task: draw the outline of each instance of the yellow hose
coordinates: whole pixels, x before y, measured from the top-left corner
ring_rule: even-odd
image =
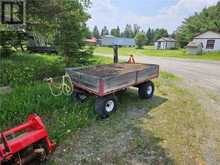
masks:
[[[48,85],[52,95],[56,97],[59,96],[61,96],[63,94],[67,96],[70,96],[73,92],[74,89],[71,78],[69,75],[70,74],[64,73],[66,74],[62,76],[62,82],[57,84],[55,83],[53,78],[49,77],[51,78],[46,79],[46,80],[48,83]],[[53,89],[54,88],[58,90],[58,93],[55,93]]]

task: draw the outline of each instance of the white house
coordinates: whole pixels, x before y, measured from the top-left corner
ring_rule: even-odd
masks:
[[[176,48],[176,40],[170,37],[163,37],[159,39],[155,42],[155,49],[171,49]]]
[[[203,52],[214,51],[220,51],[220,33],[215,32],[211,31],[207,31],[207,32],[200,34],[195,37],[194,36],[193,42],[198,43],[202,45],[202,50]]]
[[[116,45],[119,46],[123,46],[134,47],[135,45],[135,40],[131,38],[125,38],[115,37],[111,35],[105,35],[107,36],[103,36],[101,40],[100,38],[99,44],[102,46],[112,46]]]

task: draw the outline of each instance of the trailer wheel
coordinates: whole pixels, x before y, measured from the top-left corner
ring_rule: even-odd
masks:
[[[117,110],[117,98],[115,96],[111,95],[107,96],[101,97],[98,97],[96,98],[95,109],[99,116],[103,119],[107,118],[108,116],[109,118],[109,115]]]
[[[87,99],[87,95],[83,94],[85,93],[79,92],[73,92],[72,94],[72,98],[75,99],[77,99],[75,100],[79,102],[82,103]]]
[[[152,97],[154,93],[154,85],[152,81],[148,81],[144,83],[140,85],[139,86],[138,93],[141,98],[145,98],[148,99]]]

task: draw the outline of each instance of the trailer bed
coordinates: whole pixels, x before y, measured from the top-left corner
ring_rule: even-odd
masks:
[[[121,90],[130,86],[134,86],[142,83],[154,78],[157,78],[159,75],[159,66],[154,64],[108,64],[106,65],[99,65],[86,67],[74,68],[66,68],[66,71],[70,76],[75,87],[79,88],[99,96],[104,96],[111,93]]]

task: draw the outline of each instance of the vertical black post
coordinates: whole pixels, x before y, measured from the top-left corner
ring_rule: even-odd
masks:
[[[114,56],[113,62],[116,63],[118,63],[118,45],[114,45],[116,46],[113,46]]]

